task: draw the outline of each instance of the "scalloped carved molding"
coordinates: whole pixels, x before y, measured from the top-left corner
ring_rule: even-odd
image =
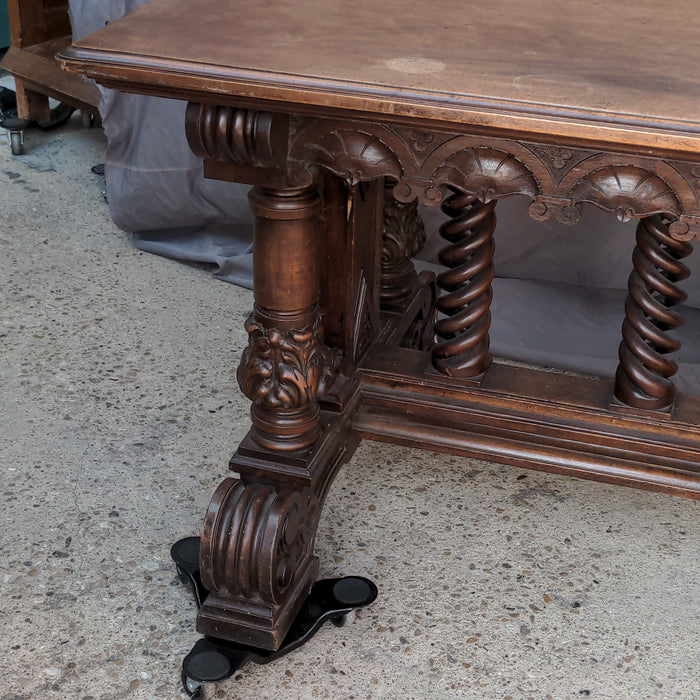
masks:
[[[440,205],[449,186],[476,196],[482,203],[518,194],[533,200],[529,210],[532,217],[542,221],[552,216],[566,224],[576,223],[585,202],[615,213],[621,220],[638,219],[659,213],[670,219],[669,232],[676,239],[688,240],[700,235],[700,166],[696,163],[480,136],[421,127],[405,127],[348,119],[322,119],[293,115],[258,113],[247,110],[189,104],[186,130],[193,150],[207,159],[237,167],[275,167],[290,188],[311,185],[319,168],[327,169],[352,183],[384,177],[395,182],[394,195],[401,202],[417,201],[432,206]]]
[[[577,183],[570,194],[574,201],[592,203],[607,211],[614,212],[620,221],[628,221],[634,218],[641,218],[656,214],[672,214],[677,217],[681,214],[680,203],[671,188],[662,179],[645,169],[634,166],[607,166],[588,174]]]
[[[389,146],[371,132],[345,128],[343,129],[333,129],[321,134],[317,140],[305,143],[301,156],[302,162],[325,168],[345,179],[352,185],[382,176],[396,179],[400,178],[402,170],[400,162]]]
[[[516,194],[522,194],[533,199],[538,195],[538,185],[532,173],[513,155],[507,152],[486,147],[480,148],[471,147],[462,150],[450,156],[437,170],[434,177],[436,184],[450,186],[477,197],[483,203]]]

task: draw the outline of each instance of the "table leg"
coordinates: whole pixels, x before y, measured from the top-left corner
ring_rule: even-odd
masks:
[[[318,305],[318,275],[317,220],[321,205],[321,196],[315,187],[293,190],[274,190],[257,187],[251,191],[250,201],[255,217],[254,266],[255,310],[245,325],[251,339],[239,367],[238,377],[242,390],[252,401],[253,439],[261,446],[274,450],[297,450],[313,444],[318,436],[319,411],[317,398],[332,373],[330,352],[324,345]]]
[[[637,226],[636,245],[633,254],[633,267],[628,284],[629,292],[625,306],[625,318],[622,328],[622,340],[619,350],[619,363],[615,380],[615,398],[629,407],[644,409],[668,409],[675,400],[675,387],[670,378],[677,372],[677,364],[668,356],[679,349],[681,343],[667,332],[683,324],[681,316],[671,308],[686,299],[686,293],[675,284],[688,277],[691,271],[680,261],[693,251],[689,242],[677,241],[670,236],[667,223],[661,215],[655,215],[641,220]]]
[[[439,339],[433,349],[432,360],[434,368],[451,377],[477,377],[485,372],[489,361],[489,344],[490,308],[492,293],[494,243],[493,234],[496,225],[495,200],[484,205],[473,196],[454,191],[443,203],[442,210],[453,219],[440,226],[440,235],[451,243],[439,255],[439,261],[449,269],[439,275],[437,282],[443,293],[438,299],[437,310],[445,316],[436,322],[435,331]]]
[[[318,399],[335,376],[335,355],[324,343],[318,303],[318,216],[322,202],[316,186],[282,191],[255,186],[249,198],[255,217],[254,261],[255,311],[245,324],[250,337],[237,374],[243,392],[252,400],[252,429],[232,461],[232,468],[240,473],[240,479],[227,478],[217,489],[206,516],[201,539],[200,564],[202,583],[210,593],[198,614],[198,630],[208,635],[268,649],[277,649],[317,576],[319,563],[313,556],[313,544],[323,498],[347,446],[330,430],[320,438]]]

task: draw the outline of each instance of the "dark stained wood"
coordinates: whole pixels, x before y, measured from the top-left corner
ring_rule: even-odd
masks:
[[[671,379],[677,371],[677,365],[670,356],[680,348],[680,342],[669,332],[683,324],[682,316],[671,308],[684,302],[688,295],[676,284],[690,276],[690,269],[680,261],[692,253],[692,246],[687,242],[674,240],[669,234],[667,225],[659,214],[640,220],[637,228],[636,245],[633,255],[633,268],[628,283],[629,293],[625,307],[626,316],[622,329],[623,338],[619,351],[620,363],[616,374],[615,395],[623,404],[638,408],[666,409],[672,405],[675,397],[675,389]]]
[[[303,449],[313,444],[319,437],[319,416],[318,395],[322,395],[337,373],[337,355],[325,345],[318,301],[318,247],[317,222],[322,200],[316,187],[282,190],[255,187],[249,197],[255,220],[254,257],[256,261],[254,274],[255,310],[246,323],[250,341],[238,369],[238,380],[243,392],[252,400],[253,439],[261,446],[271,450],[291,451]]]
[[[273,453],[260,447],[250,435],[245,437],[229,466],[240,475],[240,479],[225,479],[215,493],[204,521],[200,551],[200,565],[203,584],[212,592],[198,612],[197,625],[199,631],[220,638],[227,638],[273,650],[279,647],[300,606],[318,575],[319,563],[313,552],[315,536],[324,501],[339,469],[353,454],[360,437],[351,431],[351,419],[359,403],[359,383],[355,381],[342,383],[338,398],[339,412],[322,416],[323,432],[315,444],[305,450]]]
[[[403,311],[414,296],[417,284],[417,276],[412,260],[422,249],[426,240],[425,226],[418,212],[418,204],[414,201],[406,203],[397,201],[393,194],[394,182],[386,182],[385,186],[381,244],[381,283],[380,296],[382,309],[390,311]]]
[[[697,498],[700,494],[700,424],[700,399],[691,397],[670,423],[661,415],[611,412],[608,408],[612,394],[612,382],[493,363],[480,386],[424,373],[430,361],[428,354],[381,345],[374,350],[363,367],[362,403],[353,426],[364,437],[409,445],[530,468],[627,485]]]
[[[687,274],[682,262],[700,228],[700,15],[690,1],[623,0],[613,5],[575,0],[560,5],[530,0],[455,3],[388,0],[382,3],[311,0],[302,4],[279,0],[249,5],[232,0],[152,0],[138,11],[61,52],[62,64],[111,87],[188,100],[186,134],[208,177],[254,184],[250,201],[255,215],[255,311],[246,324],[250,340],[239,369],[239,384],[252,402],[252,428],[230,463],[241,478],[225,480],[214,495],[204,523],[200,564],[205,585],[213,591],[198,615],[198,629],[207,634],[277,649],[319,568],[312,549],[323,501],[337,470],[363,436],[700,499],[700,398],[678,393],[673,385],[675,340],[667,332],[682,322],[673,309],[683,298],[676,284]],[[639,219],[616,381],[606,381],[505,364],[490,356],[488,339],[493,240],[498,199],[527,196],[532,219],[575,223],[587,202],[624,220]],[[414,274],[406,264],[422,235],[415,204],[443,204],[451,219],[444,226],[443,274]]]
[[[452,218],[440,226],[440,234],[449,244],[439,253],[439,261],[447,269],[438,276],[437,282],[443,291],[437,303],[437,311],[443,315],[434,326],[439,339],[432,351],[433,364],[438,370],[451,377],[477,377],[486,370],[489,362],[489,346],[490,308],[493,296],[491,284],[494,277],[493,257],[495,248],[493,235],[496,227],[495,200],[484,203],[474,196],[454,190],[442,205],[442,210]]]
[[[319,223],[321,272],[320,281],[320,299],[327,342],[341,351],[346,371],[351,372],[366,352],[380,331],[379,308],[380,264],[380,241],[375,234],[380,224],[383,211],[383,189],[381,180],[350,186],[327,172],[321,172],[318,183],[324,199]]]

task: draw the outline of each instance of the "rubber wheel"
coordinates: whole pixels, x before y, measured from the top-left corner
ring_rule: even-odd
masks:
[[[23,135],[21,131],[13,131],[9,133],[10,144],[11,150],[13,155],[21,155],[23,152]]]
[[[331,617],[330,619],[331,623],[336,627],[339,628],[343,627],[346,623],[346,615],[337,615],[339,616]]]

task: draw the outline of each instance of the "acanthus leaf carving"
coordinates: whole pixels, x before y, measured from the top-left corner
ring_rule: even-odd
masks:
[[[338,371],[338,354],[323,343],[322,326],[318,317],[313,325],[300,330],[269,328],[258,322],[252,313],[244,325],[249,335],[249,344],[245,350],[238,371],[238,381],[245,395],[256,405],[269,410],[291,410],[304,407],[324,394]]]
[[[426,235],[424,223],[418,212],[417,202],[402,203],[396,200],[391,186],[385,186],[384,195],[384,205],[382,231],[380,300],[384,308],[401,309],[412,297],[417,279],[417,275],[411,259],[420,252],[426,242]]]
[[[392,188],[385,187],[384,201],[381,264],[397,261],[408,260],[416,255],[422,249],[426,239],[425,227],[419,214],[415,203],[403,203],[395,201]]]

